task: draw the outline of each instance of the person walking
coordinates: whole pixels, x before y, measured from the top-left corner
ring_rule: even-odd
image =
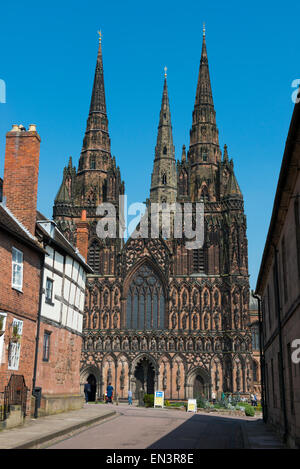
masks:
[[[84,386],[84,392],[85,398],[85,402],[88,403],[89,398],[89,394],[91,391],[91,386],[87,380]]]
[[[109,383],[107,387],[107,401],[105,402],[113,403],[113,391],[114,389],[110,382]]]
[[[128,390],[128,404],[131,405],[132,405],[132,391],[130,390]]]
[[[216,395],[214,391],[212,393],[212,403],[215,404],[216,400]]]

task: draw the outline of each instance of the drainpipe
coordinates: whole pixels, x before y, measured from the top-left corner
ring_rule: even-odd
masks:
[[[37,366],[38,358],[39,334],[40,334],[40,323],[41,315],[42,301],[43,287],[44,269],[45,255],[44,255],[41,260],[41,276],[40,280],[39,299],[38,313],[37,322],[37,327],[36,340],[35,351],[34,368],[32,384],[32,393],[33,395],[36,383]],[[35,407],[34,418],[38,418],[38,409],[36,404]]]
[[[281,308],[279,287],[278,270],[278,251],[275,245],[273,244],[274,251],[275,257],[275,293],[277,310],[278,322],[278,332],[279,346],[280,362],[280,366],[281,372],[279,378],[279,385],[281,389],[282,402],[282,406],[284,422],[284,430],[283,439],[285,443],[287,441],[288,429],[287,414],[286,405],[285,388],[284,369],[283,352],[282,339],[281,316]]]
[[[263,330],[263,323],[261,305],[261,296],[253,293],[252,294],[254,298],[258,300],[258,307],[259,329],[260,352],[260,361],[261,383],[261,400],[263,415],[263,420],[265,423],[267,422],[268,412],[266,395],[265,380],[265,362],[264,353]]]

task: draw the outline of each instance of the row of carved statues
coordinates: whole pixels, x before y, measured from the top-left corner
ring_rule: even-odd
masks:
[[[215,352],[230,351],[234,352],[241,351],[247,352],[251,351],[251,340],[249,336],[243,337],[235,337],[234,339],[226,338],[226,339],[218,337],[214,338],[210,337],[190,337],[148,338],[144,336],[140,337],[135,336],[131,337],[124,336],[104,337],[97,335],[90,335],[83,338],[83,350],[94,351],[100,350],[107,351],[140,351],[179,351],[196,351]]]

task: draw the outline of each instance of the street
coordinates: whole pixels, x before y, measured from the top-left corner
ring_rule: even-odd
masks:
[[[246,419],[209,415],[195,414],[177,410],[129,407],[125,405],[110,405],[118,412],[117,416],[50,447],[49,449],[140,449],[148,448],[153,449],[210,449],[243,448],[242,422]]]

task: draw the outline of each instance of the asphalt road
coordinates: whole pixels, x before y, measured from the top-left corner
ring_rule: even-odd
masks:
[[[146,448],[155,449],[214,449],[243,448],[242,420],[228,417],[188,413],[180,410],[155,409],[151,408],[147,409],[121,405],[123,406],[112,406],[117,410],[118,415],[103,423],[86,430],[70,438],[63,440],[47,449],[142,449]]]

